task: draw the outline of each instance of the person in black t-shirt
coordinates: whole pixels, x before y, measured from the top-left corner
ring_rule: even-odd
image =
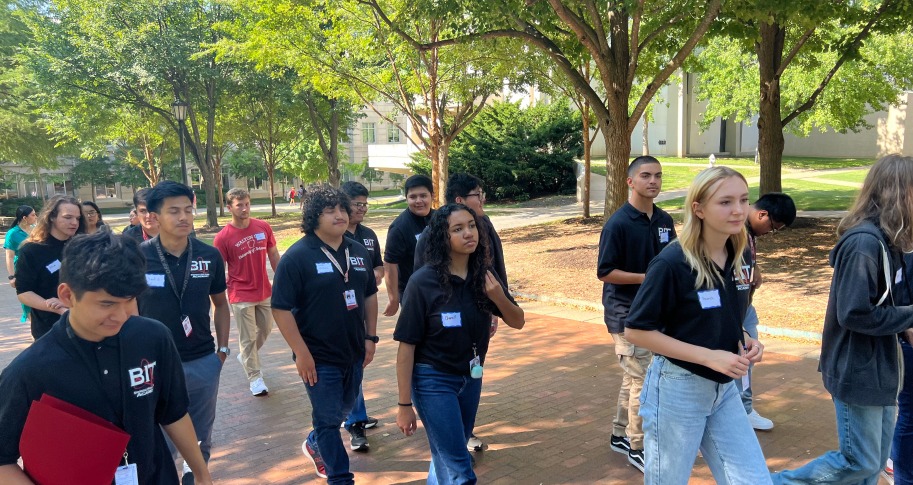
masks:
[[[354,476],[349,469],[349,461],[338,428],[352,408],[361,385],[363,368],[373,360],[377,341],[377,287],[368,252],[363,246],[344,236],[349,223],[350,201],[345,194],[331,187],[310,189],[306,195],[302,226],[305,236],[291,246],[280,260],[274,279],[272,310],[278,328],[294,354],[296,369],[303,381],[311,404],[313,429],[302,444],[303,453],[314,463],[317,475],[328,479],[330,483],[354,483]]]
[[[478,233],[479,219],[465,204],[448,204],[434,213],[429,224],[426,265],[414,274],[406,288],[404,306],[397,323],[393,338],[399,342],[396,365],[399,401],[397,425],[407,437],[416,431],[416,417],[413,402],[425,428],[432,454],[428,483],[438,483],[438,477],[449,483],[476,483],[466,444],[473,429],[482,387],[482,371],[489,343],[492,313],[501,316],[509,327],[520,329],[525,325],[524,312],[513,300],[502,282],[489,270],[488,241]]]
[[[389,302],[383,313],[386,316],[394,316],[398,310],[408,281],[413,272],[413,267],[416,244],[432,213],[433,191],[433,183],[429,177],[422,175],[412,175],[405,181],[404,188],[408,206],[391,224],[388,230],[384,253],[386,288]]]
[[[57,296],[58,280],[64,246],[75,234],[84,232],[84,223],[79,201],[71,196],[56,195],[47,201],[38,217],[38,223],[29,236],[20,246],[16,268],[17,279],[16,288],[18,298],[21,303],[31,308],[31,335],[37,340],[51,329],[53,325],[68,308]]]
[[[67,245],[60,270],[59,298],[69,308],[47,335],[22,352],[0,375],[0,483],[31,483],[17,464],[20,440],[31,403],[46,394],[74,405],[113,423],[130,435],[124,458],[136,468],[137,483],[144,485],[176,485],[178,481],[175,466],[168,453],[162,430],[167,433],[187,460],[199,484],[212,483],[187,412],[187,394],[181,365],[169,331],[158,321],[134,316],[135,297],[145,289],[144,258],[133,241],[102,228],[94,234],[77,236]],[[93,444],[69,443],[74,447]],[[73,471],[74,483],[80,478]],[[116,470],[110,469],[112,480]]]
[[[379,286],[384,276],[384,269],[379,241],[374,231],[362,224],[368,209],[367,199],[369,192],[365,186],[358,182],[350,181],[341,185],[340,190],[348,196],[351,202],[352,208],[347,230],[345,236],[363,245],[368,252],[370,257],[376,284]],[[368,416],[361,386],[354,405],[343,425],[351,435],[350,448],[354,451],[365,452],[369,450],[369,444],[364,430],[376,427],[378,419]]]
[[[449,176],[445,194],[445,198],[448,204],[456,203],[465,205],[477,215],[479,220],[479,237],[488,239],[488,248],[490,256],[491,269],[505,287],[509,289],[502,243],[500,238],[489,218],[484,212],[485,193],[480,178],[464,173],[459,173]],[[417,241],[414,262],[414,272],[424,266],[428,227]],[[471,432],[467,447],[471,451],[482,451],[485,447],[484,443]],[[494,337],[497,331],[499,318],[492,316],[491,322],[490,337]]]
[[[694,180],[686,197],[682,235],[652,260],[625,322],[625,338],[634,345],[648,349],[655,354],[646,376],[642,392],[640,414],[643,419],[645,455],[645,483],[687,483],[699,448],[717,481],[729,483],[736,473],[740,483],[770,484],[770,476],[757,438],[749,422],[732,379],[745,377],[750,363],[761,361],[764,346],[745,333],[742,327],[750,290],[750,267],[746,263],[747,237],[745,223],[748,212],[748,187],[743,175],[727,167],[718,166],[701,171]]]
[[[614,348],[622,373],[622,384],[619,390],[616,411],[610,443],[611,449],[626,455],[631,464],[643,472],[644,458],[642,420],[638,414],[640,396],[646,371],[652,358],[651,351],[633,345],[624,338],[624,322],[650,261],[676,237],[673,220],[670,215],[652,203],[662,189],[662,166],[656,158],[648,156],[634,158],[628,168],[627,183],[631,190],[627,202],[607,220],[600,235],[597,268],[597,276],[603,283],[604,320],[614,341]]]
[[[221,369],[231,350],[228,346],[230,322],[229,304],[226,294],[225,264],[218,250],[190,236],[194,214],[192,190],[188,186],[172,181],[162,181],[147,193],[147,207],[159,228],[159,234],[139,246],[147,261],[146,276],[149,290],[139,297],[139,315],[161,321],[171,332],[182,361],[190,402],[188,411],[193,423],[204,459],[208,462],[210,457]],[[184,476],[182,482],[186,485],[194,479],[185,457]],[[214,339],[210,326],[210,302],[214,308],[212,322],[215,332]]]

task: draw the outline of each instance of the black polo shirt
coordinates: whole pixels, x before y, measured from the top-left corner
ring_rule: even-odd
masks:
[[[354,234],[346,231],[346,236],[363,245],[370,255],[372,269],[383,266],[383,258],[378,238],[375,232],[362,224],[358,224]]]
[[[158,320],[171,330],[182,361],[186,362],[204,357],[215,352],[215,342],[210,323],[210,296],[224,292],[226,288],[225,265],[220,253],[214,248],[194,238],[189,238],[188,248],[192,247],[193,258],[187,287],[180,304],[156,249],[160,245],[158,235],[142,244],[140,248],[147,260],[146,276],[149,289],[138,298],[140,312],[142,316]],[[180,293],[188,266],[188,249],[178,258],[161,249]],[[184,315],[189,317],[192,329],[190,335],[186,334],[182,321]]]
[[[327,245],[314,233],[305,236],[291,246],[281,258],[275,274],[271,308],[290,311],[295,318],[299,331],[316,363],[348,367],[364,360],[365,349],[365,299],[377,293],[377,288],[368,253],[365,247],[348,238],[344,238],[337,251]],[[345,272],[347,267],[344,254],[349,250],[348,282],[344,281],[343,277],[320,247],[326,248]],[[345,292],[354,291],[357,308],[348,309],[346,301]]]
[[[59,284],[59,272],[64,248],[67,241],[61,241],[48,234],[47,242],[26,242],[20,246],[16,268],[16,290],[17,294],[32,292],[45,299],[57,297],[57,288]],[[36,340],[48,332],[60,317],[58,313],[31,308],[31,334]]]
[[[388,231],[384,254],[384,261],[390,263],[398,265],[398,289],[400,296],[404,295],[407,283],[413,272],[416,244],[434,211],[429,212],[428,216],[422,217],[415,215],[407,208],[390,225]]]
[[[394,331],[394,340],[415,345],[415,362],[432,365],[436,370],[457,375],[469,375],[474,345],[483,365],[488,348],[492,313],[501,317],[500,312],[492,302],[486,301],[491,311],[481,310],[467,281],[450,274],[451,292],[449,299],[440,284],[438,273],[432,267],[426,266],[416,271],[406,289],[404,299],[409,304],[403,306]],[[505,287],[503,292],[510,300],[514,301]]]
[[[615,270],[636,273],[645,273],[651,260],[676,237],[673,220],[669,214],[654,205],[652,219],[627,202],[606,221],[600,236],[597,266],[597,277],[601,278]],[[603,292],[604,320],[610,333],[620,333],[624,331],[625,318],[640,285],[619,285],[603,282]]]
[[[19,441],[31,403],[47,394],[77,406],[117,425],[131,436],[127,449],[130,462],[137,464],[140,484],[178,484],[177,474],[160,426],[174,423],[187,413],[188,400],[183,371],[169,331],[157,321],[135,316],[127,320],[118,335],[96,343],[80,339],[72,331],[66,313],[45,337],[37,341],[15,358],[0,376],[0,465],[16,464],[19,457]]]
[[[493,271],[504,285],[509,288],[501,239],[487,215],[480,218],[481,222],[484,226],[479,228],[481,238],[483,233],[488,235],[489,245],[489,249],[491,256],[491,266]],[[424,266],[424,252],[427,245],[427,241],[426,236],[428,231],[427,226],[423,231],[421,236],[417,242],[414,260],[414,272]]]
[[[720,271],[725,281],[716,283],[712,288],[695,289],[696,274],[684,259],[684,254],[680,244],[670,244],[650,263],[645,280],[633,302],[625,324],[627,328],[646,330],[656,330],[678,340],[710,349],[737,353],[743,339],[742,324],[747,309],[750,284],[737,281],[737,274],[733,269],[734,253],[731,243],[727,243],[728,256],[725,269]],[[677,365],[708,379],[723,383],[733,379],[708,367],[667,357]],[[743,268],[740,272],[747,278],[747,268]]]

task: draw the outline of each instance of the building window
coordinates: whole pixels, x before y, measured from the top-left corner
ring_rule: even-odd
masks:
[[[400,143],[400,134],[401,132],[398,126],[392,123],[388,124],[388,143]]]
[[[69,195],[72,188],[72,183],[67,180],[60,182],[54,182],[54,194]]]
[[[371,122],[366,123],[362,123],[362,142],[368,144],[375,143],[376,139],[375,134],[375,123]]]
[[[116,186],[112,183],[110,184],[104,184],[96,185],[95,189],[96,191],[96,198],[114,198],[116,195]]]
[[[38,190],[38,181],[25,181],[26,195],[33,197],[38,197],[40,194]]]
[[[192,187],[195,188],[202,189],[202,178],[200,170],[196,168],[192,168],[188,171],[190,172],[189,177],[189,181]]]

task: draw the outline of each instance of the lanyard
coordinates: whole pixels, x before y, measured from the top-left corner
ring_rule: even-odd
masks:
[[[347,265],[344,273],[338,261],[331,254],[326,248],[325,246],[321,246],[321,249],[328,258],[333,265],[339,272],[343,277],[344,283],[348,283],[348,274],[351,266],[351,262],[349,254],[349,249],[350,248],[346,247],[345,252],[345,257]]]
[[[115,338],[117,341],[118,360],[119,368],[114,370],[117,374],[116,379],[120,393],[121,400],[120,407],[120,412],[115,404],[109,401],[102,381],[98,374],[99,367],[97,362],[97,358],[93,359],[91,355],[87,355],[84,347],[77,340],[77,336],[68,320],[67,319],[66,331],[72,345],[89,371],[92,376],[92,380],[97,387],[106,404],[108,404],[116,419],[119,420],[118,424],[120,428],[126,431],[126,399],[122,380],[119,374],[123,367],[121,343],[119,335],[110,338]]]
[[[178,300],[179,308],[182,308],[183,296],[188,284],[190,275],[190,267],[193,260],[192,241],[188,240],[188,246],[187,250],[188,254],[187,263],[183,283],[180,292],[178,292],[176,283],[172,274],[170,267],[165,258],[159,238],[155,238],[153,244],[155,247],[160,260],[171,285],[172,290]]]

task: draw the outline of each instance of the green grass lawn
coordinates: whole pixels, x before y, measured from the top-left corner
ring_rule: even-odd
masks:
[[[792,169],[813,169],[817,170],[847,168],[866,167],[871,166],[876,159],[854,158],[844,158],[840,159],[805,157],[783,157],[783,166]],[[734,158],[722,158],[717,158],[717,164],[734,167],[757,167],[753,158],[740,157]],[[662,163],[677,163],[700,164],[707,165],[708,158],[686,158],[657,156]],[[591,172],[606,176],[605,158],[592,159],[591,166]],[[663,170],[665,174],[673,167],[668,167]]]
[[[386,190],[375,190],[370,192],[370,197],[379,197],[397,195],[401,194],[403,192],[399,189],[388,189]]]
[[[847,210],[854,200],[858,193],[858,189],[847,187],[805,181],[798,179],[785,179],[783,183],[783,191],[791,196],[794,200],[798,210],[814,211],[821,210]],[[656,204],[665,210],[677,210],[682,208],[685,197],[681,197]],[[749,187],[749,197],[753,202],[758,196],[758,186]]]
[[[841,181],[850,182],[862,183],[864,180],[868,172],[868,168],[864,169],[858,170],[851,172],[842,173],[834,174],[822,174],[820,178],[824,179]]]

